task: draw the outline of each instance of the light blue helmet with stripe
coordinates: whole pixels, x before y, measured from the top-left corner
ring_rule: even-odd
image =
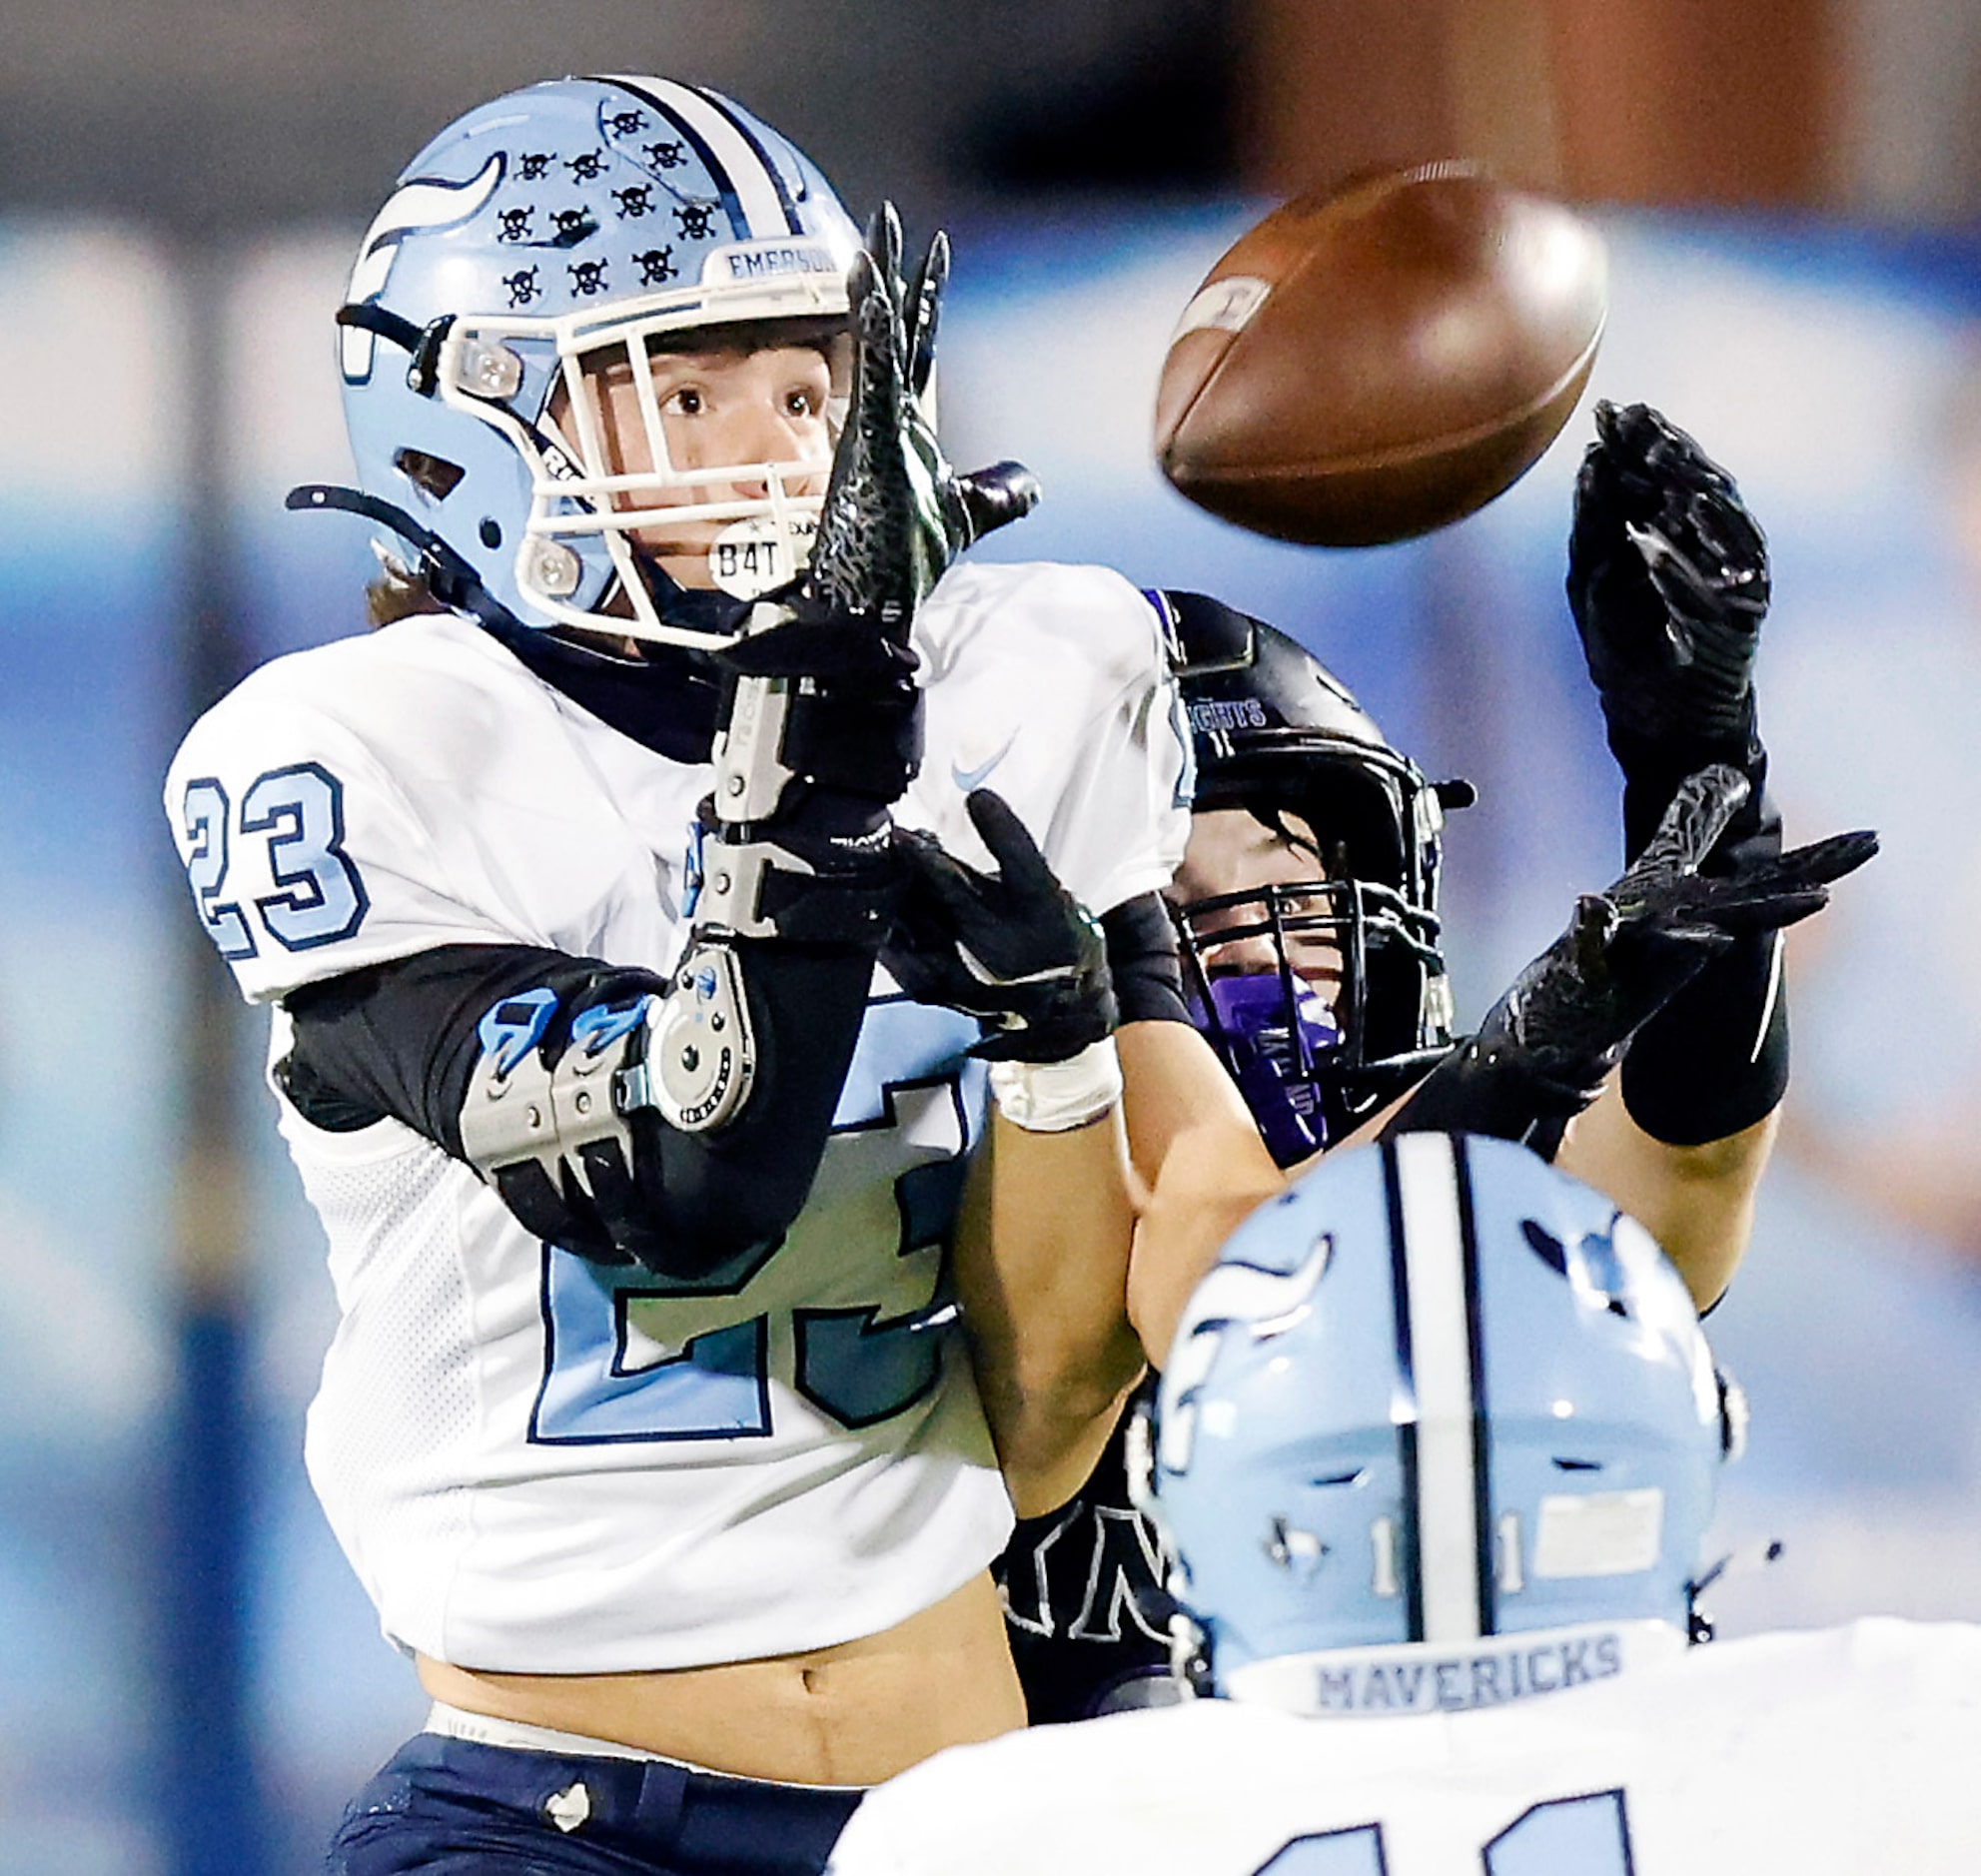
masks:
[[[1191,1300],[1165,1368],[1145,1463],[1145,1494],[1174,1554],[1174,1591],[1200,1641],[1215,1692],[1316,1712],[1422,1711],[1480,1706],[1607,1676],[1637,1657],[1682,1648],[1691,1635],[1693,1585],[1722,1460],[1739,1446],[1745,1407],[1716,1370],[1682,1281],[1645,1230],[1603,1197],[1510,1142],[1425,1133],[1331,1157],[1242,1225]]]
[[[821,173],[777,133],[717,93],[659,77],[576,77],[536,85],[488,102],[451,125],[411,162],[363,240],[339,321],[339,362],[361,490],[298,489],[291,505],[357,508],[411,543],[443,597],[483,616],[534,626],[587,625],[654,639],[706,642],[705,632],[664,617],[667,581],[638,559],[632,532],[674,524],[715,526],[710,572],[742,599],[789,579],[810,548],[824,465],[789,463],[740,466],[727,486],[671,467],[653,399],[641,398],[652,471],[619,473],[583,386],[585,373],[627,363],[644,386],[647,351],[682,333],[778,322],[773,331],[844,351],[847,273],[860,237]]]

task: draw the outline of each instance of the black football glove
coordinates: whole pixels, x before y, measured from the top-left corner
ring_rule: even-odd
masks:
[[[875,214],[848,280],[855,348],[848,421],[836,453],[806,584],[815,599],[844,613],[873,618],[891,635],[904,640],[913,611],[959,553],[985,533],[1029,512],[1038,499],[1038,482],[1022,465],[1008,462],[959,477],[941,453],[922,401],[933,371],[935,335],[950,262],[946,235],[937,232],[912,280],[902,279],[902,231],[891,203]]]
[[[1617,408],[1603,401],[1595,407],[1597,440],[1586,452],[1576,484],[1566,592],[1624,783],[1625,855],[1641,852],[1684,778],[1709,764],[1731,764],[1749,780],[1748,798],[1729,824],[1729,845],[1754,832],[1764,816],[1765,755],[1756,730],[1753,676],[1760,627],[1770,601],[1766,542],[1731,478],[1686,435],[1646,405]]]
[[[915,609],[957,553],[985,531],[1027,513],[1037,498],[1037,484],[1021,465],[1002,464],[974,477],[955,475],[941,455],[920,401],[933,369],[935,330],[948,267],[946,239],[938,233],[912,283],[900,278],[900,226],[889,206],[876,217],[848,278],[854,346],[848,414],[838,442],[812,553],[804,573],[751,608],[748,635],[717,655],[731,683],[722,721],[729,724],[738,675],[786,680],[776,760],[809,789],[780,796],[781,819],[804,815],[830,832],[875,825],[876,811],[897,800],[918,768],[922,747],[922,702],[908,637]],[[725,819],[764,819],[720,798],[714,808]]]
[[[966,809],[999,869],[989,875],[957,861],[930,835],[898,830],[895,839],[908,874],[891,937],[881,946],[881,961],[907,994],[919,1002],[950,1007],[980,1018],[987,1032],[970,1053],[984,1059],[1047,1063],[1069,1059],[1114,1031],[1118,1011],[1100,925],[1059,882],[1015,812],[996,792],[979,788],[967,797]]]
[[[1519,974],[1471,1040],[1457,1047],[1390,1123],[1385,1136],[1412,1131],[1470,1131],[1522,1140],[1551,1155],[1565,1123],[1592,1101],[1640,1028],[1710,961],[1742,934],[1773,932],[1807,917],[1827,903],[1829,885],[1866,862],[1877,849],[1875,834],[1843,834],[1782,854],[1743,860],[1723,876],[1702,875],[1699,865],[1747,798],[1748,784],[1736,770],[1720,764],[1686,778],[1639,859],[1603,893],[1582,896],[1567,931]]]

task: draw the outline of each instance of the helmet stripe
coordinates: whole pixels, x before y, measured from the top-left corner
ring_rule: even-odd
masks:
[[[696,93],[713,109],[726,118],[755,155],[775,190],[787,230],[794,235],[804,233],[796,207],[776,166],[748,121],[717,95],[695,86]]]
[[[1455,1194],[1462,1237],[1465,1294],[1468,1322],[1474,1466],[1476,1569],[1480,1609],[1480,1633],[1486,1635],[1498,1633],[1496,1606],[1498,1576],[1494,1562],[1490,1457],[1491,1443],[1487,1411],[1477,1213],[1474,1199],[1470,1142],[1462,1137],[1455,1140]]]
[[[742,133],[733,120],[695,89],[668,79],[613,76],[607,79],[661,112],[693,147],[716,187],[734,239],[745,240],[798,231],[780,184],[759,145]]]
[[[1423,1601],[1423,1640],[1440,1645],[1475,1639],[1482,1633],[1480,1569],[1481,1480],[1477,1463],[1476,1327],[1452,1140],[1441,1134],[1406,1135],[1396,1143],[1396,1167],[1403,1224],[1402,1247],[1417,1423],[1415,1568]]]

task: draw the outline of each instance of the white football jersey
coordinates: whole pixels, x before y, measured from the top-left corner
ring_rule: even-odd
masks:
[[[1006,1538],[1011,1514],[961,1348],[927,1327],[965,1154],[982,1129],[985,1089],[973,1019],[907,1002],[880,972],[812,1195],[782,1245],[694,1283],[599,1267],[531,1238],[470,1170],[394,1119],[343,1136],[316,1129],[279,1098],[281,1127],[326,1230],[341,1319],[309,1419],[306,1460],[333,1527],[399,1645],[491,1671],[587,1673],[699,1665],[815,1648],[885,1629],[949,1593],[987,1563]],[[165,797],[203,922],[251,1000],[449,943],[528,944],[665,972],[681,952],[688,833],[713,771],[657,756],[538,680],[474,623],[427,616],[278,659],[255,671],[192,728],[172,765]],[[926,759],[897,818],[935,832],[966,861],[990,863],[963,810],[969,788],[994,785],[1023,818],[1064,882],[1095,914],[1166,884],[1187,836],[1187,757],[1155,609],[1119,575],[1094,567],[990,565],[952,570],[915,623],[928,701]],[[276,1009],[271,1061],[285,1053],[287,1018]]]
[[[1981,1626],[1873,1619],[1842,1628],[1713,1644],[1641,1670],[1495,1707],[1393,1717],[1304,1716],[1237,1701],[1209,1700],[1021,1733],[945,1752],[866,1796],[835,1848],[828,1876],[1090,1876],[1105,1870],[1152,1876],[1971,1876],[1981,1859]]]

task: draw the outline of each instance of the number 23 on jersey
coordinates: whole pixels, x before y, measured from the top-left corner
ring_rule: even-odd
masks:
[[[207,776],[187,783],[181,805],[188,877],[203,925],[223,957],[231,961],[255,957],[269,940],[292,953],[351,937],[363,922],[370,902],[358,870],[344,850],[343,784],[327,769],[313,760],[267,771],[256,778],[235,804],[220,781]],[[242,855],[253,852],[256,881],[272,888],[244,899],[230,879],[243,870]]]

